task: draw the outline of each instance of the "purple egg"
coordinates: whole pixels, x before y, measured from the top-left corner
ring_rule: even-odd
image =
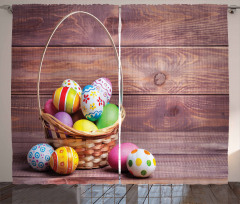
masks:
[[[54,117],[56,118],[64,124],[71,127],[73,126],[73,121],[71,117],[68,113],[64,112],[59,112],[55,114]]]

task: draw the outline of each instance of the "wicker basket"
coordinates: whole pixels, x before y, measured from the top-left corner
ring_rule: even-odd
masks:
[[[90,169],[102,167],[107,165],[108,152],[115,146],[118,135],[121,129],[121,124],[125,117],[125,111],[122,105],[122,70],[116,47],[110,34],[100,20],[91,14],[83,11],[77,11],[69,14],[64,17],[57,25],[50,36],[43,52],[39,70],[37,87],[37,91],[38,103],[39,107],[40,119],[42,123],[46,137],[47,142],[55,148],[63,146],[69,146],[75,149],[79,156],[79,160],[78,169]],[[111,42],[118,63],[119,73],[118,71],[119,93],[119,119],[112,126],[92,132],[87,132],[79,131],[70,127],[65,125],[53,116],[47,113],[44,113],[41,108],[39,91],[40,89],[40,78],[42,66],[45,54],[52,37],[57,29],[63,21],[73,14],[82,14],[90,16],[94,18],[103,28],[106,32]]]

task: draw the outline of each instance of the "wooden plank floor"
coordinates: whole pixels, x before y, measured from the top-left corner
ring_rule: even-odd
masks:
[[[41,203],[69,203],[74,204],[80,203],[111,204],[118,203],[122,204],[142,203],[146,204],[150,203],[155,204],[161,203],[166,204],[171,203],[187,203],[196,204],[194,203],[203,204],[207,203],[216,204],[223,204],[227,203],[234,204],[240,203],[240,183],[231,183],[223,185],[157,185],[159,184],[151,185],[89,185],[14,185],[11,183],[0,183],[0,191],[1,195],[0,199],[0,203],[6,204],[11,203],[26,203],[24,204],[32,203],[36,204]]]
[[[219,184],[227,183],[226,174],[227,159],[225,154],[213,154],[209,155],[195,154],[190,155],[172,154],[166,155],[154,154],[156,160],[159,164],[154,173],[147,179],[139,179],[135,178],[128,173],[122,173],[121,178],[122,184],[173,184],[206,184],[210,183]],[[115,171],[109,166],[102,168],[91,170],[77,170],[71,174],[66,176],[60,176],[52,171],[48,172],[38,172],[31,169],[27,162],[26,157],[27,153],[20,153],[18,154],[14,154],[13,159],[13,180],[14,184],[86,184],[92,184],[96,183],[101,184],[117,184],[119,181],[117,172]]]

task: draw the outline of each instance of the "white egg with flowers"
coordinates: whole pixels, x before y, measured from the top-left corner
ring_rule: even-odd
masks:
[[[102,114],[103,110],[103,102],[101,98],[101,96],[99,92],[95,87],[91,85],[88,85],[83,88],[83,89],[81,97],[81,107],[83,115],[89,120],[91,121],[95,121],[99,119]]]
[[[156,167],[156,161],[153,155],[148,151],[144,149],[136,149],[132,151],[131,152],[128,156],[127,161],[127,167],[130,173],[135,176],[138,177],[147,177],[151,175],[154,171]]]

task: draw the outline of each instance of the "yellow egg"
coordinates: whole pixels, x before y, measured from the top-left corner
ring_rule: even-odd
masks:
[[[83,119],[76,121],[73,126],[74,129],[87,132],[90,132],[98,130],[97,126],[92,122],[86,119]]]
[[[69,174],[73,172],[77,167],[79,162],[79,158],[77,153],[73,148],[66,146],[56,149],[52,154],[50,160],[50,165],[53,170],[57,173],[62,174]]]

